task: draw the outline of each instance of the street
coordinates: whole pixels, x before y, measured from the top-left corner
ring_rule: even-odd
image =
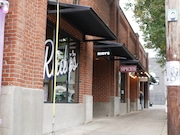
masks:
[[[129,114],[114,117],[98,118],[94,119],[91,123],[89,123],[75,127],[70,128],[56,132],[55,135],[167,135],[167,114],[164,107],[157,106],[153,106],[148,109],[145,109],[141,111],[134,112],[128,113]]]

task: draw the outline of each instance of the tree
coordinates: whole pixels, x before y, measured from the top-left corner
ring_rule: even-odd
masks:
[[[143,38],[145,42],[144,47],[150,49],[155,49],[157,52],[158,63],[160,63],[162,67],[163,66],[165,65],[166,57],[166,38],[165,19],[165,1],[163,0],[135,0],[135,2],[133,3],[127,2],[126,5],[126,10],[132,9],[134,13],[134,16],[136,21],[139,25],[140,29],[143,33]]]

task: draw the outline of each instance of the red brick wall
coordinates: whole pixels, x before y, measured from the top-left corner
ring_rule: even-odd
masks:
[[[119,27],[119,32],[118,36],[119,42],[124,43],[127,47],[128,41],[128,26],[125,22],[123,18],[125,16],[120,15],[119,24],[118,23]]]
[[[130,77],[128,73],[125,73],[125,99],[126,97],[125,101],[127,104],[127,99],[131,98],[130,97]]]
[[[118,25],[119,31],[117,35],[118,37],[118,41],[122,43],[125,43],[126,48],[128,48],[128,49],[135,57],[135,58],[139,59],[142,64],[145,68],[146,69],[148,70],[148,64],[147,66],[148,60],[148,55],[146,53],[139,40],[139,37],[137,33],[134,33],[134,32],[127,19],[125,15],[120,11],[118,12],[119,14],[119,21]]]
[[[75,38],[80,41],[83,41],[83,37],[84,38],[82,33],[79,31],[68,22],[62,18],[61,17],[60,15],[60,23],[59,21],[60,25],[60,31],[63,30],[65,31]],[[53,25],[56,25],[56,14],[49,14],[47,15],[48,21],[49,21],[55,24]]]
[[[35,0],[31,0],[31,2],[24,0],[19,1],[15,0],[10,0],[10,7],[9,12],[6,17],[5,30],[5,42],[4,49],[3,66],[2,85],[11,85],[27,87],[32,88],[42,88],[43,70],[44,48],[45,37],[46,29],[46,15],[47,1],[43,0],[39,1]]]
[[[143,60],[147,57],[145,52],[143,49],[138,37],[134,32],[133,30],[119,6],[118,0],[79,0],[79,3],[80,5],[91,6],[102,20],[106,23],[117,36],[118,40],[118,42],[125,43],[126,46],[132,54],[136,57],[140,59],[144,67],[146,64],[147,63]],[[68,3],[73,3],[73,0],[61,0],[61,2]],[[139,52],[138,49],[138,48],[140,48]],[[139,46],[141,47],[138,47]]]
[[[94,64],[93,83],[93,101],[96,102],[108,102],[110,101],[110,97],[113,92],[114,88],[114,72],[113,74],[114,70],[113,61],[103,60],[94,60]]]
[[[75,38],[81,41],[80,48],[80,62],[78,63],[79,65],[80,70],[79,76],[80,74],[79,87],[79,102],[82,102],[83,100],[83,95],[92,95],[92,68],[93,62],[92,64],[93,58],[93,47],[92,42],[90,43],[82,42],[83,40],[83,36],[81,32],[80,32],[69,23],[65,20],[61,18],[60,21],[60,25],[61,29],[65,31]],[[54,23],[56,23],[56,21],[54,15],[48,15],[48,20],[49,20]],[[76,83],[78,83],[77,81]]]
[[[92,95],[92,83],[93,61],[93,43],[91,42],[83,42],[83,36],[81,32],[80,32],[69,23],[65,20],[61,18],[60,21],[60,25],[61,29],[65,31],[77,39],[81,42],[80,47],[80,53],[79,72],[80,70],[79,76],[80,74],[79,81],[79,102],[83,102],[83,95]],[[48,15],[48,19],[54,23],[56,23],[56,17],[53,15]],[[65,2],[67,2],[66,0]],[[69,0],[68,2],[70,2]]]
[[[134,78],[131,78],[130,76],[130,102],[135,102],[135,99],[139,98],[137,96],[137,92],[139,91],[138,86],[139,82],[138,77]],[[139,94],[139,93],[138,92],[138,94]]]
[[[93,95],[94,101],[97,102],[108,102],[110,98],[110,96],[114,96],[119,94],[117,92],[119,88],[114,86],[118,86],[118,74],[119,64],[116,64],[116,67],[113,61],[95,61],[94,59],[94,66],[92,62],[93,56],[93,44],[92,42],[84,43],[82,41],[81,45],[80,64],[80,102],[82,102],[83,97],[82,99],[83,94],[92,95]],[[93,9],[108,26],[111,27],[114,32],[117,36],[119,40],[117,40],[126,44],[126,46],[134,56],[139,56],[139,52],[137,49],[140,47],[136,47],[140,45],[137,35],[135,34],[126,18],[121,11],[119,6],[118,5],[118,0],[115,1],[111,0],[80,0],[80,5],[91,6]],[[64,23],[60,23],[62,28],[67,30],[72,34],[75,30],[69,25],[66,26],[61,24],[68,24],[66,23],[68,22]],[[130,89],[128,75],[126,76],[127,80],[126,87],[127,91],[126,93],[126,97],[130,98]],[[63,0],[60,2],[71,3],[73,2],[69,0]]]
[[[137,38],[135,33],[131,31],[129,37],[129,43],[128,41],[129,45],[128,48],[130,52],[134,55],[136,55],[136,40]]]
[[[66,3],[73,4],[73,0],[59,0],[59,2]]]
[[[96,61],[93,68],[93,43],[91,42],[87,42],[89,43],[84,43],[81,45],[80,64],[80,103],[82,100],[82,94],[91,95],[93,94],[93,100],[96,102],[100,101],[102,102],[109,101],[110,98],[109,97],[111,94],[113,88],[109,86],[113,85],[113,66],[111,69],[108,65],[106,68],[106,65],[109,61],[104,65],[105,64],[98,63],[96,66]],[[109,1],[103,0],[80,0],[80,4],[82,5],[91,6],[93,9],[104,22],[108,25],[110,25],[110,15],[111,9],[108,4],[109,4]],[[101,71],[100,71],[95,67],[98,66],[102,67]],[[93,80],[91,79],[98,78],[98,82],[97,80]],[[112,70],[111,74],[108,72],[106,71],[109,71]],[[101,76],[99,76],[99,73],[102,72]],[[103,88],[98,86],[102,86],[103,84]],[[100,94],[103,96],[98,96]],[[112,65],[114,64],[112,63],[111,63]],[[108,69],[108,70],[105,69],[109,68]],[[94,68],[94,72],[93,70]],[[94,87],[95,85],[95,89]]]
[[[146,68],[144,69],[148,69],[148,64],[147,66],[148,62],[148,56],[146,52],[145,54],[145,51],[143,47],[141,46],[140,46],[139,50],[138,54],[139,52],[139,59],[144,67]]]
[[[24,0],[19,1],[15,0],[10,0],[10,11],[6,17],[5,32],[5,44],[4,49],[3,68],[2,85],[12,85],[33,88],[42,88],[43,80],[42,76],[43,74],[44,45],[46,33],[47,1],[43,0],[39,1],[35,0],[31,0],[31,2]],[[93,70],[93,42],[81,43],[80,66],[80,102],[82,102],[82,94],[92,95],[92,86],[93,90],[94,101],[102,101],[106,102],[110,100],[109,96],[114,96],[114,89],[118,89],[113,87],[118,83],[118,77],[114,76],[115,72],[117,72],[117,69],[114,69],[114,63],[111,61],[100,61],[94,62],[94,73]],[[117,16],[112,16],[113,13],[122,13],[117,11],[119,10],[114,2],[110,0],[80,0],[80,3],[84,5],[92,6],[93,8],[107,25],[113,27],[114,31],[119,33],[118,38],[122,42],[126,43],[130,48],[130,50],[135,50],[135,44],[133,40],[128,40],[129,36],[128,31],[133,31],[132,30],[127,22],[124,17],[117,20]],[[62,29],[67,31],[78,39],[82,41],[82,36],[80,32],[79,32],[64,20],[61,20],[61,25]],[[73,0],[61,0],[61,2],[69,3],[73,3]],[[126,25],[122,25],[122,19]],[[129,43],[134,44],[129,46]],[[141,58],[145,55],[140,55]],[[116,29],[118,25],[118,32]],[[94,81],[93,78],[93,72],[94,74]],[[102,95],[101,97],[98,95]],[[102,98],[101,100],[98,98]]]
[[[117,94],[115,90],[114,91],[114,86],[117,81],[118,80],[113,78],[118,78],[114,76],[114,62],[112,61],[107,60],[97,61],[94,59],[93,67],[94,71],[92,71],[93,75],[92,77],[93,79],[93,83],[91,80],[91,84],[88,85],[92,85],[91,89],[93,97],[93,101],[96,102],[109,102],[110,98],[110,96],[113,96]],[[110,27],[111,23],[111,18],[112,6],[109,5],[112,5],[114,1],[108,0],[80,0],[80,4],[83,5],[91,6],[93,9],[104,22]],[[81,70],[80,73],[82,74]],[[83,63],[82,60],[81,62]],[[80,81],[82,81],[81,79]],[[93,54],[92,55],[93,57]],[[80,89],[81,91],[81,88]]]
[[[118,22],[119,27],[119,31],[118,36],[119,42],[124,43],[125,43],[126,49],[127,47],[129,51],[135,56],[137,56],[137,49],[140,44],[139,41],[138,35],[135,33],[134,32],[132,28],[127,20],[127,19],[122,12],[119,12],[119,24]]]
[[[114,63],[114,82],[113,86],[114,84],[114,88],[111,95],[112,96],[119,96],[119,89],[120,91],[119,86],[119,73],[120,65],[120,61],[116,60]]]
[[[93,70],[93,44],[92,42],[88,42],[86,43],[82,43],[80,46],[80,61],[79,65],[80,69],[80,74],[79,87],[79,91],[80,89],[79,94],[80,98],[79,99],[81,103],[83,99],[83,95],[92,95],[92,86]]]

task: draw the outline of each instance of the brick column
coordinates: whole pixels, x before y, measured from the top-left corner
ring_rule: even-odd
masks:
[[[2,93],[0,96],[0,118],[2,118],[2,125],[0,128],[0,135],[11,135],[15,134],[22,135],[42,134],[43,93],[42,86],[43,88],[43,69],[44,49],[44,45],[46,33],[46,24],[47,4],[46,0],[37,1],[37,0],[26,1],[28,0],[10,0],[10,8],[9,12],[6,17],[5,30],[5,38],[3,62],[2,83]]]
[[[138,88],[139,80],[138,82],[138,77],[134,78],[130,78],[130,97],[131,111],[136,111],[137,109],[137,103],[139,96],[137,98],[137,94],[139,90]]]
[[[125,99],[126,97],[125,101],[127,104],[127,112],[130,112],[130,78],[128,73],[126,73],[125,76]]]

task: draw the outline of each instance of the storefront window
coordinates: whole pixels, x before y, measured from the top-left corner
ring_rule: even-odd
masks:
[[[67,103],[78,102],[79,93],[78,90],[78,80],[79,72],[78,74],[79,68],[78,70],[79,54],[79,42],[75,40],[69,35],[65,33],[61,32],[58,45],[57,56],[57,63],[56,84],[56,103]],[[47,102],[52,102],[53,100],[54,88],[53,84],[54,78],[54,65],[55,61],[54,59],[55,45],[53,41],[54,37],[54,31],[52,26],[48,26],[47,29],[47,38],[45,47],[44,76],[44,101]]]
[[[120,101],[121,103],[125,103],[125,73],[123,73],[119,72],[119,91]]]

